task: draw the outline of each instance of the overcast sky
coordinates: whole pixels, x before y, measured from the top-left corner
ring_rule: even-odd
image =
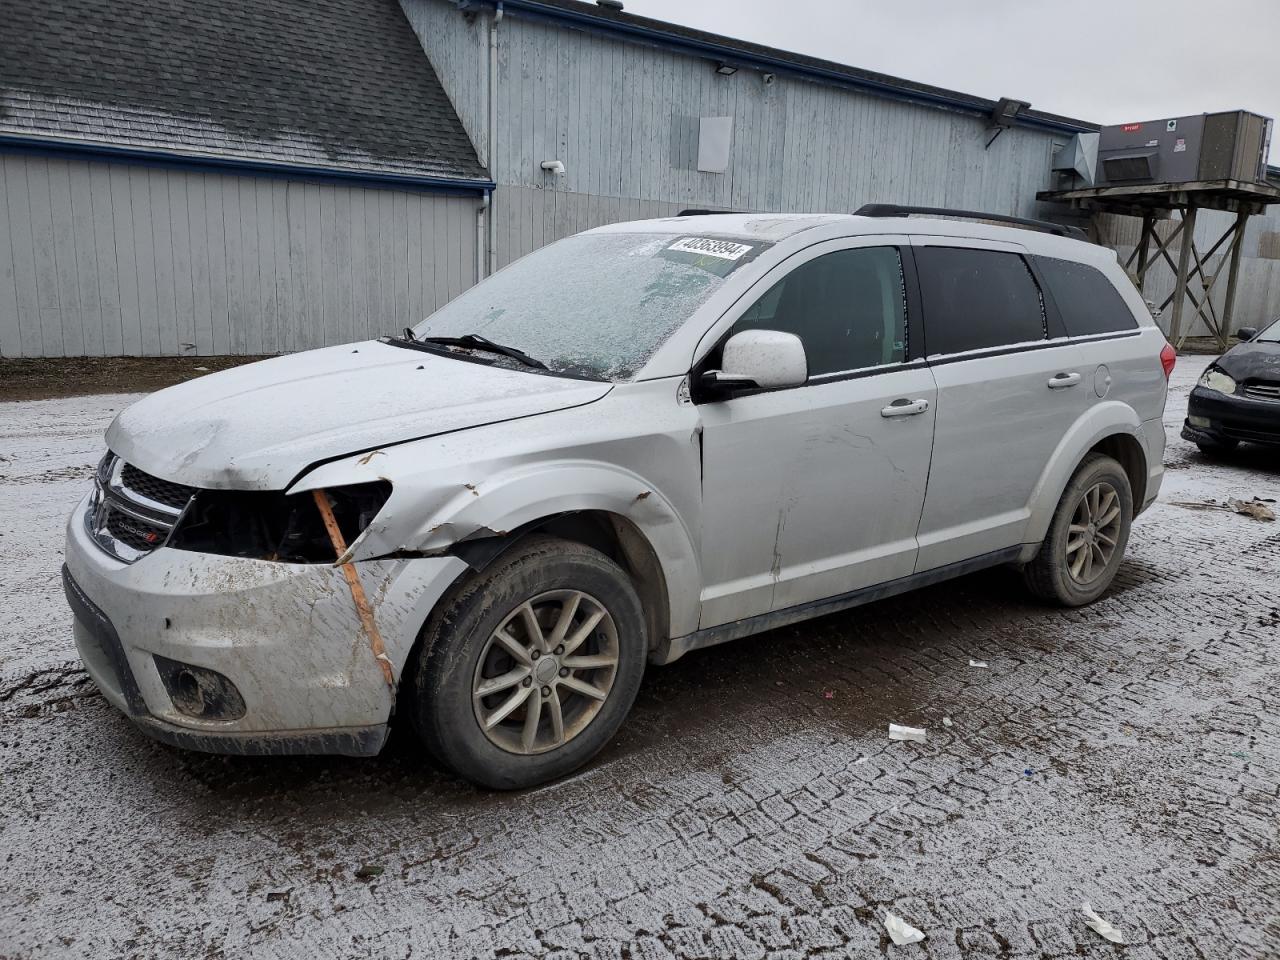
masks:
[[[875,0],[626,0],[627,11],[993,99],[1003,96],[1029,101],[1037,109],[1104,124],[1147,120],[1243,108],[1273,118],[1280,116],[1280,0]],[[1271,163],[1280,165],[1280,131],[1273,137]]]

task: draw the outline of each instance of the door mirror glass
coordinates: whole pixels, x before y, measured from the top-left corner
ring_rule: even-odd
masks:
[[[1243,342],[1251,341],[1257,336],[1258,332],[1257,328],[1253,327],[1242,327],[1237,330],[1236,335],[1237,339]]]
[[[808,381],[808,366],[804,347],[799,337],[793,334],[774,330],[746,330],[731,336],[722,349],[722,369],[709,371],[703,377],[708,385],[721,390],[762,388],[771,389],[800,386]]]

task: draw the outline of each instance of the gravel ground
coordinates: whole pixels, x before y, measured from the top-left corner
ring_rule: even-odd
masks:
[[[436,770],[401,733],[378,759],[226,759],[177,751],[150,742],[104,702],[77,665],[58,579],[63,518],[86,487],[103,428],[125,395],[0,404],[0,888],[0,957],[597,957],[601,958],[1002,957],[1256,958],[1280,956],[1280,524],[1176,504],[1280,494],[1280,457],[1251,449],[1214,466],[1176,436],[1190,386],[1205,362],[1189,357],[1176,373],[1169,408],[1169,470],[1161,502],[1137,522],[1126,563],[1111,594],[1090,608],[1069,612],[1033,605],[1010,573],[998,570],[687,657],[672,667],[651,670],[625,732],[591,767],[563,783],[519,794],[482,793]],[[880,920],[888,908],[927,932],[923,945],[892,947]],[[1117,949],[1085,926],[1078,907],[1086,899],[1131,942]],[[929,728],[926,744],[887,741],[889,721]]]

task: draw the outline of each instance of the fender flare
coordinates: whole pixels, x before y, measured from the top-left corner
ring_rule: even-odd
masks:
[[[1029,504],[1030,513],[1025,542],[1038,545],[1047,536],[1054,512],[1071,477],[1087,453],[1101,441],[1113,435],[1126,435],[1135,439],[1146,457],[1145,429],[1133,409],[1120,401],[1105,401],[1094,406],[1078,419],[1062,438],[1033,489]]]

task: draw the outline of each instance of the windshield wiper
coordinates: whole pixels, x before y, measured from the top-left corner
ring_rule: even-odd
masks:
[[[459,337],[435,337],[411,338],[408,342],[481,350],[510,358],[532,368],[547,370],[547,365],[541,361],[516,348],[500,344],[474,333],[469,333]],[[406,329],[406,334],[411,332]]]

